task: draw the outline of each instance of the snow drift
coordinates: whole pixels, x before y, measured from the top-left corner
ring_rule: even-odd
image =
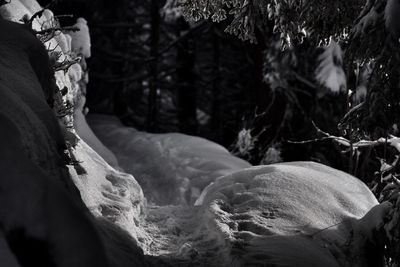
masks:
[[[245,161],[233,156],[223,147],[215,143],[202,138],[177,133],[159,134],[151,134],[139,131],[130,127],[126,127],[115,117],[103,115],[88,115],[88,122],[94,132],[100,139],[116,156],[120,166],[126,171],[134,175],[142,187],[148,200],[158,204],[193,204],[203,189],[218,177],[252,166]]]
[[[117,172],[75,136],[75,131],[68,127],[73,124],[73,117],[67,114],[58,120],[55,115],[63,104],[73,101],[78,96],[77,87],[70,79],[71,73],[63,71],[55,73],[47,51],[28,24],[15,23],[0,19],[0,129],[1,148],[0,170],[2,177],[0,183],[2,207],[0,211],[0,219],[1,259],[13,266],[117,266],[146,265],[142,251],[137,246],[134,238],[118,226],[130,214],[129,220],[138,223],[144,199],[140,188],[132,176]],[[0,16],[18,22],[24,16],[31,17],[40,7],[32,1],[13,1],[1,8]],[[46,45],[60,53],[57,60],[63,61],[69,56],[62,53],[55,39],[50,39]],[[83,167],[73,160],[77,152],[82,159],[88,154],[92,161],[85,160],[92,169]],[[43,20],[49,20],[45,16],[39,17],[32,22],[32,28],[42,29]],[[60,90],[66,90],[67,94],[61,97]],[[92,211],[96,218],[88,211],[87,206]],[[74,182],[78,185],[79,192]]]

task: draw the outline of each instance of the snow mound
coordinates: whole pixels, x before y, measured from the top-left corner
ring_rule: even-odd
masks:
[[[220,176],[251,166],[249,163],[231,155],[225,148],[213,142],[200,138],[177,133],[161,134],[151,134],[138,131],[134,128],[126,127],[115,117],[103,115],[89,115],[88,120],[89,124],[94,132],[99,138],[116,156],[121,167],[126,171],[134,175],[143,189],[145,195],[148,200],[158,204],[182,204],[186,203],[193,204],[203,188]]]
[[[221,266],[232,264],[236,266],[256,266],[261,264],[275,266],[370,266],[360,260],[351,263],[352,255],[365,252],[365,243],[358,242],[349,248],[344,244],[350,240],[352,231],[364,236],[357,220],[379,203],[368,188],[359,180],[342,172],[320,164],[309,162],[294,162],[249,168],[218,179],[204,190],[197,204],[201,205],[199,213],[203,221],[197,232],[205,234],[214,244],[211,248],[198,247],[197,251],[212,252]],[[195,242],[191,245],[195,247],[199,245]],[[361,254],[365,259],[368,254]],[[370,228],[367,232],[372,232]]]
[[[143,215],[145,200],[140,187],[131,175],[120,172],[111,167],[102,157],[115,167],[119,166],[114,155],[96,138],[87,125],[82,112],[85,100],[82,90],[83,73],[80,64],[74,64],[67,69],[62,69],[54,73],[45,47],[51,50],[50,56],[56,52],[55,64],[71,59],[72,54],[69,36],[59,32],[43,45],[29,28],[29,25],[23,25],[20,20],[24,16],[29,18],[42,8],[34,1],[12,1],[12,4],[7,4],[0,8],[1,15],[18,23],[0,20],[0,32],[13,32],[13,34],[3,35],[0,40],[0,105],[0,113],[11,119],[21,134],[22,144],[26,155],[35,163],[56,179],[61,179],[76,198],[77,202],[86,205],[93,214],[99,218],[104,218],[115,223],[131,233],[137,243],[144,242],[145,236],[137,230]],[[42,15],[36,18],[32,23],[32,27],[37,30],[45,29],[56,25],[53,14],[50,10],[45,10]],[[72,114],[67,113],[61,117],[59,122],[55,116],[55,112],[61,115],[59,109],[69,105],[73,109]],[[66,167],[65,152],[68,152],[73,164]],[[47,104],[45,99],[54,100],[55,106],[54,111],[50,108],[51,100]],[[87,145],[85,141],[91,144],[97,152]],[[80,195],[74,185],[78,187]],[[60,92],[54,95],[55,90]],[[70,146],[65,146],[68,141]],[[65,91],[62,96],[61,91]]]
[[[54,89],[54,82],[53,73],[50,68],[47,52],[41,43],[28,29],[21,25],[6,21],[0,20],[0,32],[15,32],[15,34],[8,34],[2,35],[0,45],[0,112],[12,120],[21,133],[25,134],[21,136],[25,154],[39,166],[55,177],[66,177],[62,170],[63,163],[61,159],[65,145],[64,137],[60,129],[59,124],[46,100],[51,97],[50,91]]]
[[[0,211],[0,217],[1,231],[4,235],[10,248],[22,266],[30,265],[35,266],[49,266],[50,262],[57,266],[87,266],[91,264],[98,266],[107,266],[107,261],[104,255],[105,252],[89,217],[82,206],[80,206],[71,198],[72,194],[66,190],[63,183],[43,170],[23,153],[22,133],[11,119],[0,113],[0,124],[2,128],[0,132],[0,146],[3,150],[0,154],[0,172],[2,176],[0,183],[1,190],[0,199],[3,207]],[[4,251],[0,251],[2,255],[8,255]],[[51,244],[51,251],[48,250],[48,244]]]

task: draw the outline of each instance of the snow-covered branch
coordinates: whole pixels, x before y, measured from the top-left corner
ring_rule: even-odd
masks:
[[[323,135],[323,137],[310,140],[300,141],[288,141],[289,143],[296,144],[304,144],[317,142],[327,140],[332,140],[341,145],[353,150],[362,148],[378,146],[388,144],[392,146],[400,153],[400,138],[395,136],[391,135],[387,138],[382,137],[378,139],[374,140],[361,140],[356,142],[352,142],[352,141],[341,136],[332,135],[322,130],[313,122],[312,123],[316,130],[319,134]]]

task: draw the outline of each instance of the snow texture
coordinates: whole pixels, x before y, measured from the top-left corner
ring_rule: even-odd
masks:
[[[363,249],[364,243],[357,243],[346,252],[345,242],[349,241],[351,231],[356,232],[364,236],[357,220],[366,214],[370,209],[378,204],[374,196],[364,184],[352,176],[317,163],[307,162],[294,162],[254,167],[220,178],[206,188],[196,203],[201,206],[202,214],[204,219],[202,231],[214,233],[214,248],[221,265],[228,263],[238,266],[254,266],[262,264],[269,266],[369,266],[367,262],[353,262],[347,254],[367,253]],[[372,233],[370,228],[366,233]],[[231,245],[226,247],[228,241]]]
[[[87,25],[87,21],[83,18],[78,18],[76,24],[73,26],[76,27],[80,30],[76,32],[71,32],[70,35],[72,39],[72,50],[78,54],[82,54],[85,58],[90,58],[91,54],[91,43],[90,38],[89,29]]]
[[[116,156],[121,167],[126,171],[134,175],[142,187],[148,200],[158,204],[193,204],[203,188],[220,176],[251,166],[245,161],[233,156],[223,147],[215,143],[202,138],[177,133],[161,134],[151,134],[138,131],[133,128],[126,127],[115,117],[103,115],[88,115],[88,123],[99,138]]]
[[[76,146],[74,152],[77,161],[80,161],[85,173],[78,173],[73,166],[69,167],[72,179],[81,193],[82,200],[89,209],[94,215],[103,217],[117,224],[131,233],[136,240],[145,238],[145,234],[140,230],[140,222],[144,216],[145,202],[144,196],[142,190],[137,182],[131,175],[118,171],[113,168],[89,146],[84,141],[80,140]]]
[[[342,51],[339,44],[332,40],[329,45],[325,48],[324,52],[318,57],[319,64],[316,70],[315,75],[316,80],[322,85],[326,87],[333,93],[338,93],[346,89],[346,79],[345,74],[342,68]]]
[[[104,146],[91,129],[88,125],[86,121],[85,115],[83,113],[83,108],[85,101],[85,97],[81,95],[79,103],[75,106],[74,115],[74,127],[78,135],[92,148],[110,165],[115,168],[119,168],[118,162],[115,156],[109,149]]]

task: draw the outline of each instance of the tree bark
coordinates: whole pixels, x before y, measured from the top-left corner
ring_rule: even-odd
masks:
[[[160,28],[160,22],[159,5],[158,0],[151,0],[151,12],[150,10],[152,20],[151,21],[151,34],[150,55],[154,60],[151,62],[150,67],[149,93],[148,98],[148,106],[147,127],[147,131],[152,132],[156,131],[157,125],[158,98],[158,60],[159,50]]]
[[[212,88],[213,96],[211,111],[211,119],[210,126],[214,133],[214,140],[220,143],[221,133],[221,102],[220,104],[221,98],[221,91],[220,84],[221,80],[220,65],[220,47],[218,34],[216,33],[217,27],[212,28],[213,61],[212,72],[214,76],[212,83]]]
[[[181,41],[177,48],[177,79],[178,89],[177,96],[178,112],[179,128],[181,132],[196,135],[198,130],[197,113],[197,91],[195,85],[195,77],[194,68],[195,64],[194,43],[192,36]],[[178,38],[191,28],[185,20],[182,17],[178,21]]]

